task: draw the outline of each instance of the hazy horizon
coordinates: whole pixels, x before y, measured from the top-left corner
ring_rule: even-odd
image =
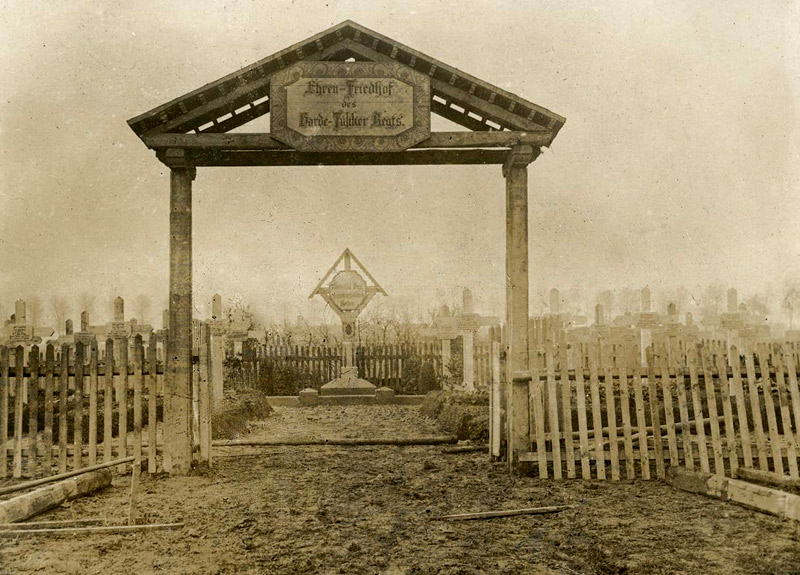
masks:
[[[135,315],[133,301],[143,293],[151,300],[151,322],[158,326],[168,287],[168,171],[126,125],[126,120],[349,18],[568,118],[553,145],[529,167],[532,308],[549,287],[587,292],[650,285],[654,293],[713,284],[738,288],[741,302],[754,293],[780,292],[787,281],[800,276],[800,152],[797,98],[800,74],[799,3],[771,3],[769,9],[741,1],[717,7],[680,3],[586,2],[579,7],[515,2],[478,2],[468,11],[455,2],[398,2],[373,8],[354,1],[333,4],[232,2],[94,2],[0,4],[6,40],[1,48],[0,179],[0,304],[7,319],[16,299],[38,295],[45,305],[56,295],[76,305],[85,293],[94,294],[99,316],[116,294],[126,298],[128,316]],[[196,316],[208,317],[213,293],[241,298],[267,317],[324,314],[324,302],[307,296],[344,247],[350,247],[390,295],[427,310],[440,301],[457,301],[462,287],[471,287],[482,312],[502,317],[505,292],[504,182],[499,166],[420,166],[412,167],[364,167],[199,169],[194,185],[194,279]],[[268,131],[264,117],[242,131]],[[433,129],[453,129],[448,122],[436,119]]]

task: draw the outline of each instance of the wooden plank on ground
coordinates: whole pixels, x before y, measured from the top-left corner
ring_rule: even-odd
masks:
[[[757,345],[757,352],[761,374],[761,385],[767,419],[774,470],[779,475],[783,475],[783,463],[781,453],[782,442],[778,428],[774,403],[772,395],[772,385],[768,360],[769,351],[764,344]]]
[[[639,447],[641,466],[641,475],[643,479],[650,479],[650,465],[646,439],[647,435],[647,425],[645,413],[641,375],[641,351],[639,345],[634,345],[633,350],[634,355],[633,362],[634,367],[633,376],[633,384],[637,425],[639,437]]]
[[[562,417],[567,475],[568,478],[575,478],[576,474],[574,452],[574,448],[572,436],[572,398],[571,385],[569,377],[568,362],[569,354],[566,342],[562,341],[559,345],[559,370],[561,385],[561,395]]]
[[[728,459],[731,473],[731,477],[735,477],[738,467],[738,454],[734,420],[733,415],[731,400],[734,393],[727,376],[727,369],[726,354],[723,352],[716,355],[716,365],[719,376],[720,388],[723,410],[727,450],[725,451],[725,455]]]
[[[654,446],[657,478],[664,479],[665,469],[662,442],[660,436],[660,432],[655,431],[660,429],[660,414],[657,390],[658,388],[656,381],[655,368],[656,359],[651,346],[646,350],[647,364],[648,394],[651,420],[651,424],[654,430]],[[644,436],[640,438],[640,442],[646,442],[647,438]]]
[[[606,479],[606,475],[604,451],[604,440],[602,420],[602,409],[600,401],[599,388],[598,367],[599,351],[597,341],[592,341],[589,345],[589,364],[593,427],[593,450],[595,454],[595,458],[597,474],[597,479]]]
[[[45,476],[53,474],[52,463],[54,399],[55,350],[52,343],[48,343],[46,348],[45,357],[45,389],[44,404],[43,459],[43,471]]]
[[[551,442],[551,451],[553,455],[553,473],[555,479],[562,479],[562,464],[561,457],[558,403],[558,391],[555,376],[555,361],[552,344],[548,343],[546,347],[546,365],[547,383],[549,406],[549,416],[548,420],[549,428],[549,435]]]
[[[726,475],[723,458],[723,449],[719,426],[718,415],[716,400],[716,394],[713,377],[712,366],[712,360],[709,351],[706,346],[700,346],[700,361],[703,372],[706,395],[706,402],[709,415],[712,444],[712,452],[714,460],[714,472],[719,475]]]
[[[671,467],[667,476],[667,482],[674,487],[686,491],[710,496],[725,501],[730,501],[746,507],[785,518],[800,521],[800,496],[744,481],[726,478],[715,474],[692,472]]]
[[[634,455],[633,451],[631,421],[630,410],[630,400],[628,378],[628,368],[630,364],[630,351],[623,348],[619,369],[620,402],[621,406],[626,470],[626,475],[628,479],[635,479],[635,474]]]
[[[689,362],[690,382],[693,412],[693,422],[696,428],[697,442],[701,471],[706,473],[710,472],[708,452],[704,425],[703,422],[704,415],[703,406],[701,400],[697,370],[699,361],[697,347],[693,345],[689,351]]]
[[[751,444],[746,405],[741,375],[741,358],[738,350],[736,346],[731,346],[728,362],[732,370],[732,390],[735,395],[739,434],[742,446],[743,463],[745,467],[752,468],[753,462]]]

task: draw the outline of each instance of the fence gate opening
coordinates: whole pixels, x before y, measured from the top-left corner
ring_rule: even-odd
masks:
[[[528,164],[535,160],[543,146],[549,146],[565,122],[565,118],[353,22],[344,22],[128,121],[131,128],[171,171],[169,325],[165,397],[165,470],[184,474],[191,464],[191,388],[192,232],[192,184],[198,167],[275,166],[498,164],[506,181],[507,380],[511,382],[507,397],[509,454],[527,451],[529,413],[528,296]],[[229,133],[234,129],[269,112],[272,133]],[[431,112],[464,127],[466,131],[430,132]]]

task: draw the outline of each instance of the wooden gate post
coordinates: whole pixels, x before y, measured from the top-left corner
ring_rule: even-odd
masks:
[[[164,394],[165,406],[164,470],[174,475],[185,475],[190,469],[192,457],[191,426],[192,356],[192,185],[196,173],[194,167],[176,161],[183,150],[175,150],[176,154],[169,154],[171,163],[170,226],[169,330],[167,355],[167,369]]]
[[[528,201],[527,166],[538,155],[531,145],[517,145],[512,148],[503,166],[503,174],[506,180],[506,273],[507,377],[508,386],[507,403],[508,441],[507,458],[510,468],[514,466],[520,453],[529,451],[529,395],[530,371],[528,341],[528,320],[529,288],[528,265]]]

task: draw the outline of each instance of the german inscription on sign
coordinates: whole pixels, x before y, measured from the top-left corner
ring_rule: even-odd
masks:
[[[430,86],[428,77],[398,63],[301,62],[275,75],[271,82],[271,136],[301,151],[366,152],[384,152],[401,151],[430,137]]]
[[[331,282],[328,287],[329,298],[343,311],[351,311],[359,308],[367,295],[367,285],[365,281],[357,271],[353,270],[345,270],[337,273]]]

